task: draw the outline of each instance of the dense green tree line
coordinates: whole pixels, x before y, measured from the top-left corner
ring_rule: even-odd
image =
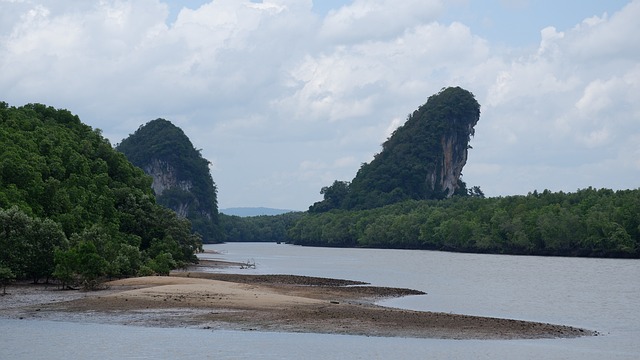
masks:
[[[232,242],[286,242],[290,240],[288,237],[288,230],[303,216],[303,212],[290,212],[284,214],[268,216],[267,215],[244,217],[220,214],[220,223],[225,236],[224,240]]]
[[[195,252],[201,248],[201,238],[191,232],[189,222],[176,216],[174,212],[156,204],[151,188],[151,179],[128,161],[124,155],[114,150],[100,132],[82,123],[79,118],[66,110],[59,110],[39,104],[11,107],[0,101],[0,258],[0,271],[4,278],[31,278],[34,282],[54,276],[68,283],[93,280],[101,276],[127,276],[142,273],[163,273],[181,264],[196,261]]]
[[[534,192],[524,196],[511,196],[486,199],[478,196],[456,197],[444,200],[418,201],[411,200],[375,209],[355,211],[335,210],[319,214],[307,213],[289,230],[289,241],[295,244],[320,246],[428,249],[467,252],[575,256],[612,257],[640,257],[640,190],[617,191],[590,188],[571,193],[545,191],[541,193]]]

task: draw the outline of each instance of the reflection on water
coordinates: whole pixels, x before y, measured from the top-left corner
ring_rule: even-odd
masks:
[[[424,251],[313,248],[271,244],[231,244],[206,246],[221,251],[223,255],[205,254],[210,257],[232,261],[254,260],[258,268],[226,270],[244,273],[283,273],[364,280],[376,285],[407,287],[425,291],[429,294],[385,301],[386,305],[438,311],[516,318],[579,326],[603,332],[604,336],[574,339],[498,341],[411,339],[332,335],[218,331],[194,329],[166,329],[43,321],[0,319],[0,359],[178,359],[387,359],[410,358],[457,359],[636,359],[640,349],[640,282],[640,263],[636,260],[579,259],[458,254]]]

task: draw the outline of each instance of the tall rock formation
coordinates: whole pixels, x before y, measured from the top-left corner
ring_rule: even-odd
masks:
[[[181,129],[164,119],[156,119],[144,125],[117,146],[117,150],[125,154],[129,160],[153,178],[152,186],[158,203],[174,210],[177,214],[190,220],[193,230],[201,234],[205,243],[218,242],[222,239],[218,224],[217,190],[209,171],[209,162],[201,156]]]
[[[429,98],[424,110],[424,121],[440,123],[434,130],[439,134],[442,152],[442,156],[436,159],[435,169],[427,175],[427,184],[431,193],[436,194],[440,192],[447,197],[451,197],[457,191],[465,185],[460,181],[462,170],[467,161],[470,137],[475,134],[474,126],[478,123],[480,112],[480,106],[471,93],[459,88],[448,88]]]
[[[472,93],[459,87],[449,87],[430,97],[426,103],[409,115],[405,124],[396,129],[382,146],[382,151],[376,155],[370,163],[364,163],[351,183],[336,182],[331,186],[322,189],[326,199],[310,207],[310,211],[324,211],[337,207],[348,209],[364,209],[377,207],[409,199],[439,199],[453,196],[455,194],[466,194],[466,186],[461,179],[462,170],[467,160],[470,137],[474,135],[474,127],[478,122],[480,114],[480,107]],[[335,198],[335,193],[342,194],[339,200]]]

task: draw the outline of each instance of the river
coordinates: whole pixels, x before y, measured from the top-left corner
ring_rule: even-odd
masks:
[[[228,269],[223,271],[253,274],[295,274],[367,281],[374,285],[404,287],[425,291],[426,295],[382,301],[383,305],[414,309],[531,320],[581,327],[600,332],[601,336],[570,339],[496,341],[383,338],[356,336],[146,328],[111,325],[0,319],[0,359],[70,359],[74,358],[157,359],[191,358],[196,359],[345,359],[393,359],[414,357],[437,359],[636,359],[640,353],[640,260],[567,258],[468,254],[413,250],[345,249],[304,247],[270,243],[228,243],[204,246],[221,254],[205,253],[202,257],[243,262],[255,262],[256,269]]]

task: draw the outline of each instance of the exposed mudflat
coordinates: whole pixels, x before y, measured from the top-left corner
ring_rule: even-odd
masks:
[[[107,290],[88,292],[73,290],[58,290],[55,286],[31,285],[15,285],[7,288],[9,295],[0,296],[0,317],[126,324],[146,326],[300,332],[403,337],[461,339],[516,339],[561,338],[598,335],[592,331],[566,326],[514,320],[407,310],[383,307],[372,304],[375,299],[424,294],[416,290],[370,286],[357,281],[286,275],[244,275],[181,271],[166,277],[147,277],[126,279],[109,282]]]

